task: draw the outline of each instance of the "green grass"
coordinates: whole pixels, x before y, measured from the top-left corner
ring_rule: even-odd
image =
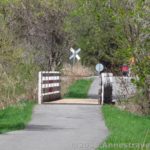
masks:
[[[106,124],[109,130],[109,135],[106,141],[105,142],[98,150],[125,150],[123,149],[130,150],[128,149],[137,150],[150,150],[150,116],[138,116],[125,111],[122,111],[112,106],[106,106],[108,105],[104,106],[103,105],[102,109],[104,116]],[[145,146],[140,146],[143,144],[145,144]],[[128,144],[133,144],[133,146],[132,146]],[[139,147],[138,144],[141,144]],[[122,145],[125,144],[125,146]],[[127,146],[126,148],[124,147]],[[116,143],[116,147],[115,145]],[[120,149],[119,147],[120,145]]]
[[[80,80],[75,81],[70,87],[69,87],[67,92],[64,96],[64,98],[87,98],[88,96],[88,91],[91,85],[91,84],[93,81],[92,79],[88,80],[82,79]]]
[[[16,130],[17,130],[25,128],[26,124],[30,121],[32,114],[32,112],[34,104],[33,102],[25,101],[23,101],[16,105],[11,106],[3,110],[0,110],[0,134],[11,131]]]

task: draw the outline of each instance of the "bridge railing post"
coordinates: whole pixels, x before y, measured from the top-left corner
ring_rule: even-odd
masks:
[[[42,72],[39,72],[38,77],[38,104],[41,104],[42,102]]]

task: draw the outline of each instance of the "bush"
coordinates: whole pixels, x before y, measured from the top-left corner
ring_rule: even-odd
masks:
[[[27,55],[26,54],[26,50],[24,44],[20,45],[18,41],[14,41],[14,37],[12,33],[8,30],[5,25],[4,25],[0,27],[0,59],[0,86],[0,107],[4,108],[5,107],[13,103],[15,103],[21,99],[26,98],[32,98],[28,93],[32,94],[31,93],[36,87],[37,78],[34,77],[37,76],[38,67],[33,61],[31,53]]]

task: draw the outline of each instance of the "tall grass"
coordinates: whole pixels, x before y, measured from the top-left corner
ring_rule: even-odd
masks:
[[[6,107],[11,104],[17,102],[21,99],[27,98],[31,99],[33,94],[31,94],[36,87],[35,85],[36,85],[37,78],[36,78],[38,70],[38,65],[35,64],[32,57],[32,54],[27,54],[26,50],[25,45],[21,45],[18,41],[14,41],[15,38],[11,32],[9,32],[4,22],[0,22],[0,73],[0,108],[2,108]]]
[[[1,64],[0,71],[1,72],[0,79],[0,107],[3,108],[9,105],[17,102],[24,98],[31,99],[33,98],[34,90],[36,88],[36,84],[37,78],[34,77],[37,76],[37,68],[36,66],[32,64],[19,63],[12,69],[5,70],[3,66]],[[9,61],[8,64],[9,66]]]
[[[64,76],[70,76],[79,77],[92,76],[94,73],[90,67],[83,66],[81,63],[77,63],[73,65],[73,66],[69,64],[64,64],[63,68],[63,72],[62,72]]]

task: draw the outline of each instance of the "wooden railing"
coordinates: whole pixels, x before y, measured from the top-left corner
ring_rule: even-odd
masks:
[[[47,71],[41,71],[40,73],[39,71],[38,88],[38,104],[42,104],[42,102],[47,102],[59,99],[61,98],[61,93],[60,78],[60,72],[54,72],[56,71],[51,72]]]

